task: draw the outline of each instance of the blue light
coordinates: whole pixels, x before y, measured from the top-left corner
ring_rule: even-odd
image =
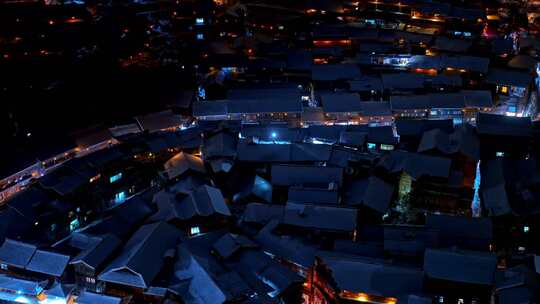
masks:
[[[200,233],[200,228],[198,227],[192,227],[190,230],[190,234],[192,235],[196,235]]]
[[[110,183],[113,183],[121,179],[122,177],[122,173],[119,173],[110,177]]]
[[[125,192],[121,191],[123,192],[116,193],[115,196],[115,203],[120,204],[118,203],[123,203],[125,201],[126,197]]]
[[[200,33],[199,34],[198,33],[196,37],[197,39],[198,40],[204,40],[204,34]]]
[[[204,18],[196,18],[196,25],[203,25],[204,23]]]
[[[77,229],[80,225],[80,223],[78,219],[75,219],[70,222],[70,231],[73,231]]]
[[[276,132],[272,132],[271,135],[272,138],[276,138],[277,137],[277,133]]]
[[[480,161],[478,161],[476,167],[476,173],[473,187],[474,191],[473,202],[472,200],[471,209],[474,217],[479,217],[481,214],[481,208],[480,201],[479,192],[481,181]]]
[[[206,93],[204,87],[200,86],[199,85],[198,92],[198,97],[201,99],[205,99],[206,97]]]

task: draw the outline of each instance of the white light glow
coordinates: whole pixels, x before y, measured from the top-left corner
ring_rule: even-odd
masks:
[[[19,296],[13,300],[14,302],[19,303],[31,303],[31,301],[27,298],[23,296]]]

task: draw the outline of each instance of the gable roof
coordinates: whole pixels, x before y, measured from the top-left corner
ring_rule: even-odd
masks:
[[[102,237],[91,237],[95,239],[89,247],[84,249],[76,256],[70,261],[70,265],[71,264],[83,263],[89,267],[95,269],[102,265],[105,260],[118,248],[119,248],[121,243],[120,239],[110,233]]]
[[[533,80],[533,76],[528,72],[519,70],[503,69],[491,69],[486,77],[486,82],[492,84],[512,86],[521,87],[527,88]]]
[[[423,256],[425,249],[439,246],[438,245],[438,231],[419,226],[411,226],[405,225],[401,226],[397,225],[396,226],[384,225],[384,250],[392,253],[393,254],[408,256]]]
[[[400,151],[392,151],[381,159],[378,165],[389,171],[390,173],[405,172],[415,179],[425,176],[448,178],[450,172],[451,160],[447,158],[437,157]]]
[[[165,110],[167,111],[158,112],[136,117],[136,119],[142,129],[151,132],[159,131],[159,130],[171,128],[178,128],[184,122],[181,116],[173,113],[172,110]]]
[[[481,174],[480,193],[482,196],[482,203],[490,216],[497,216],[507,214],[513,212],[519,215],[529,215],[538,213],[539,210],[537,185],[540,180],[540,175],[537,170],[538,168],[538,163],[535,157],[530,157],[527,159],[521,159],[499,158],[482,161],[481,165]]]
[[[312,73],[312,79],[315,81],[333,81],[342,79],[347,80],[351,80],[360,77],[361,75],[360,69],[355,65],[351,64],[327,64],[325,65],[314,65],[311,67]]]
[[[398,143],[398,138],[394,136],[394,131],[392,126],[380,126],[378,127],[372,127],[368,128],[367,133],[367,141],[371,143],[387,144],[394,145]]]
[[[279,220],[272,220],[262,229],[261,229],[255,238],[255,241],[261,246],[263,250],[305,268],[312,267],[317,250],[315,246],[307,242],[302,238],[298,238],[290,236],[283,236],[277,235],[271,232],[279,225]]]
[[[271,220],[274,219],[281,218],[284,210],[284,206],[280,205],[274,205],[258,203],[251,203],[247,205],[241,218],[241,221],[245,223],[257,223],[265,225]]]
[[[240,114],[279,113],[302,113],[302,103],[300,98],[288,98],[284,99],[266,96],[263,96],[256,99],[223,100],[211,101],[203,101],[195,102],[193,106],[193,114],[195,117],[208,116],[218,116]]]
[[[271,172],[271,178],[272,184],[281,186],[304,185],[327,185],[333,182],[338,185],[342,185],[343,175],[343,168],[316,166],[285,165],[272,165]]]
[[[362,101],[361,104],[362,111],[362,115],[367,116],[388,116],[392,115],[392,113],[390,107],[390,103],[386,101]]]
[[[63,196],[72,192],[78,189],[85,184],[88,183],[88,179],[80,175],[72,169],[66,166],[61,166],[55,169],[38,180],[41,186],[47,189],[51,189]]]
[[[46,285],[46,282],[39,282],[15,278],[2,274],[0,274],[0,289],[5,290],[15,293],[19,292],[25,295],[38,296]]]
[[[438,129],[435,129],[425,132],[418,147],[418,152],[424,152],[434,150],[447,155],[451,155],[457,153],[464,155],[476,160],[480,158],[480,145],[479,140],[473,128],[467,125],[455,129],[453,133],[449,134]]]
[[[390,103],[392,110],[405,110],[426,109],[430,108],[430,97],[427,95],[391,95],[390,98]]]
[[[493,285],[497,262],[496,255],[491,253],[455,250],[427,249],[424,256],[424,270],[427,276],[431,278],[457,282],[468,283],[483,285]]]
[[[422,292],[423,278],[423,271],[416,269],[388,265],[366,258],[355,258],[329,254],[320,256],[325,264],[331,272],[339,290],[357,293],[365,293],[371,295],[399,298],[406,297],[412,293]]]
[[[118,304],[122,303],[122,298],[121,298],[99,294],[87,291],[83,291],[77,298],[77,303],[82,304]]]
[[[239,250],[243,248],[254,248],[258,247],[258,245],[246,237],[241,235],[226,233],[219,239],[213,244],[213,248],[217,253],[221,257],[225,259],[229,258],[233,255]]]
[[[512,68],[523,69],[531,71],[535,70],[538,63],[538,60],[528,55],[515,55],[508,63],[508,67]]]
[[[153,280],[161,269],[164,253],[168,250],[176,246],[180,236],[180,231],[174,227],[164,222],[159,222],[151,224],[143,225],[134,233],[125,246],[121,254],[113,261],[108,266],[98,277],[99,280],[139,288],[148,288]]]
[[[354,93],[325,93],[321,95],[321,99],[323,106],[324,112],[329,113],[339,113],[346,112],[357,113],[362,112],[362,108],[360,98],[358,94]]]
[[[433,46],[434,49],[438,49],[439,50],[459,53],[463,53],[467,52],[470,47],[472,46],[472,42],[470,41],[465,40],[461,39],[454,39],[442,36],[437,36],[435,43]]]
[[[228,207],[225,202],[221,191],[217,188],[211,187],[207,185],[203,185],[192,192],[175,206],[178,217],[185,220],[197,216],[201,216],[205,217],[217,214],[225,216],[230,216],[231,214]]]
[[[335,190],[329,190],[328,188],[298,187],[293,186],[289,188],[288,195],[288,201],[291,202],[303,203],[326,204],[338,204],[338,199],[339,193]]]
[[[490,91],[482,90],[463,90],[459,92],[465,97],[465,103],[466,107],[473,108],[489,108],[493,106],[492,95]]]
[[[340,135],[339,144],[347,146],[360,147],[364,145],[366,141],[367,137],[367,133],[365,132],[364,132],[343,131]]]
[[[296,99],[291,99],[271,98],[267,96],[251,100],[229,100],[227,105],[228,109],[228,114],[247,114],[270,113],[302,113],[302,104],[300,98]]]
[[[375,176],[372,176],[366,179],[358,180],[352,182],[345,198],[346,204],[352,206],[363,205],[383,214],[387,211],[390,206],[394,191],[394,186]]]
[[[182,152],[180,152],[167,161],[164,165],[165,173],[169,179],[173,179],[181,175],[190,170],[201,173],[205,173],[206,171],[203,161],[200,158],[190,154]]]
[[[20,268],[25,268],[34,254],[37,249],[37,247],[31,244],[26,243],[9,239],[6,238],[4,242],[0,248],[0,263],[6,264],[12,266]]]
[[[234,157],[236,154],[236,145],[237,147],[236,139],[231,133],[223,131],[219,132],[219,133],[204,139],[203,144],[202,150],[204,155],[206,159],[214,157]]]
[[[506,190],[506,182],[504,168],[502,159],[495,159],[491,160],[485,160],[481,162],[481,177],[480,190],[483,206],[487,211],[490,216],[498,216],[510,213],[512,212],[509,202]]]
[[[363,76],[362,77],[356,80],[352,80],[348,82],[350,87],[350,91],[356,92],[363,91],[370,91],[372,90],[379,91],[383,89],[383,84],[380,78],[379,77]]]
[[[500,135],[505,136],[528,137],[531,135],[531,120],[527,117],[510,117],[501,115],[482,113],[478,113],[476,123],[478,133],[482,135]]]
[[[249,162],[307,162],[328,161],[331,154],[331,146],[327,145],[321,145],[305,143],[281,144],[252,144],[246,141],[240,141],[238,148],[238,160]]]
[[[137,195],[109,210],[107,215],[104,220],[95,225],[89,227],[84,231],[94,234],[104,234],[111,233],[121,238],[125,237],[141,224],[143,220],[153,213],[153,211],[148,202],[142,199],[140,195]]]
[[[357,221],[357,210],[353,209],[345,208],[332,207],[293,203],[288,202],[283,213],[282,223],[288,225],[306,228],[334,231],[351,232],[355,230]]]
[[[66,267],[70,259],[70,256],[43,250],[36,250],[32,258],[26,267],[26,269],[32,271],[40,273],[54,276],[59,277],[63,274]]]
[[[460,216],[439,215],[427,214],[425,227],[439,231],[439,233],[441,246],[451,247],[452,246],[459,246],[463,248],[466,248],[482,250],[487,250],[493,237],[493,227],[491,219],[487,218],[472,218]]]
[[[381,75],[384,88],[392,90],[397,90],[406,89],[404,90],[420,89],[424,87],[425,77],[423,74],[417,73],[394,73],[392,74],[383,74]]]
[[[200,257],[182,246],[178,248],[178,257],[174,267],[174,275],[175,275],[169,288],[176,291],[182,300],[189,303],[198,304],[219,304],[229,300],[237,299],[241,295],[251,291],[246,284],[236,273],[226,272],[221,265],[217,265],[215,270],[213,260]]]
[[[207,116],[220,116],[228,114],[228,100],[215,100],[213,101],[199,101],[193,103],[193,108],[192,112],[194,117]]]
[[[409,67],[413,68],[432,69],[437,69],[437,70],[449,68],[458,69],[462,69],[480,73],[487,73],[488,71],[490,61],[488,58],[460,55],[442,55],[436,56],[416,55],[409,58]]]
[[[421,136],[425,132],[434,129],[440,129],[448,133],[453,131],[453,124],[452,120],[397,120],[395,123],[397,131],[400,136]]]

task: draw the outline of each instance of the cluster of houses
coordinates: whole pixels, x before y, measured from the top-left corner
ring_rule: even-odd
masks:
[[[454,5],[441,1],[366,1],[312,1],[301,7],[279,1],[240,2],[215,0],[217,13],[171,14],[193,34],[193,45],[203,50],[193,73],[201,80],[193,99],[178,106],[185,116],[167,112],[137,117],[132,124],[107,129],[107,133],[88,140],[85,149],[74,150],[48,165],[43,162],[8,181],[7,186],[25,177],[30,180],[8,196],[0,207],[0,302],[16,303],[125,304],[131,303],[242,304],[340,304],[344,303],[411,304],[499,304],[538,303],[540,273],[540,125],[533,119],[537,114],[537,62],[531,55],[536,47],[526,33],[493,33],[493,25],[510,19],[475,1]]]
[[[116,137],[118,145],[64,163],[1,206],[0,300],[17,303],[307,303],[533,303],[538,300],[540,209],[539,201],[538,128],[530,119],[479,113],[474,127],[468,124],[454,126],[452,120],[401,120],[394,126],[343,125],[294,127],[281,124],[243,124],[240,120],[202,121],[184,130],[124,134]]]
[[[491,112],[504,115],[536,118],[538,110],[537,73],[538,61],[535,57],[539,49],[534,34],[513,23],[502,12],[512,6],[524,16],[525,9],[519,10],[520,4],[486,4],[479,1],[457,5],[444,1],[397,1],[309,1],[304,11],[286,4],[267,5],[258,3],[243,3],[233,7],[244,12],[241,26],[221,28],[224,23],[231,23],[239,17],[228,10],[222,17],[206,20],[206,35],[225,30],[208,41],[200,42],[207,50],[199,67],[203,72],[207,66],[211,72],[205,75],[199,88],[198,101],[193,104],[194,117],[207,120],[240,119],[246,122],[253,122],[264,119],[313,124],[387,124],[395,119],[452,119],[456,125],[465,122],[474,123],[477,112]],[[260,85],[269,82],[275,85]]]

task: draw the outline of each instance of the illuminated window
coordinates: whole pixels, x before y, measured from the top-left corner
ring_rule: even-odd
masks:
[[[80,226],[79,220],[77,219],[75,219],[70,222],[70,231],[74,231],[76,229]]]
[[[524,226],[523,229],[524,233],[528,233],[530,229],[528,226]]]
[[[85,279],[87,283],[91,284],[95,284],[96,280],[95,282],[95,278],[87,277]]]
[[[122,177],[122,173],[119,173],[110,177],[110,183],[113,183],[121,179]]]
[[[503,152],[496,152],[496,156],[499,157],[504,157],[505,153]]]
[[[8,268],[8,265],[3,263],[0,264],[0,269],[5,270],[9,269]]]
[[[367,146],[369,150],[371,150],[376,149],[377,145],[374,143],[368,143]]]
[[[438,113],[438,111],[436,110],[431,110],[430,113],[430,115],[437,115]]]
[[[394,150],[394,146],[393,145],[381,144],[381,150],[385,150],[389,151]]]
[[[123,203],[125,201],[126,197],[125,192],[123,191],[115,194],[115,200],[114,198],[115,203],[120,204],[118,203]]]
[[[196,235],[200,233],[200,228],[198,227],[192,227],[190,230],[190,234],[192,235]]]
[[[400,200],[401,199],[403,199],[406,195],[410,193],[412,188],[412,177],[408,174],[406,172],[402,172],[399,182],[398,191]]]
[[[453,118],[452,121],[453,119],[453,124],[456,125],[462,124],[463,123],[463,119],[461,118]]]
[[[203,86],[199,86],[198,91],[198,97],[202,99],[205,99],[206,98],[206,94],[205,89]]]
[[[196,18],[196,25],[204,25],[204,18]]]
[[[497,91],[500,93],[504,94],[508,94],[509,90],[510,89],[506,86],[497,86]]]
[[[199,34],[198,33],[196,37],[197,39],[198,40],[204,40],[204,34],[200,33]]]

